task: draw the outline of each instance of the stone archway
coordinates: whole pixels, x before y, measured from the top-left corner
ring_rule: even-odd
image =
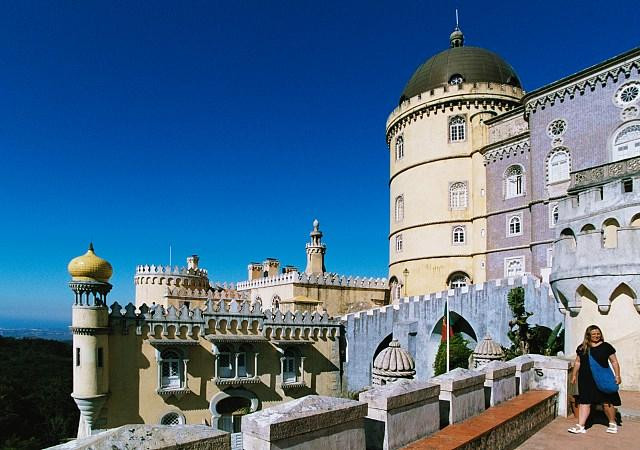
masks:
[[[450,311],[449,316],[451,329],[456,333],[460,333],[465,340],[469,341],[468,347],[473,351],[478,341],[478,336],[472,325],[462,316],[454,311]],[[430,331],[429,338],[427,344],[427,367],[429,371],[429,375],[433,375],[433,366],[438,349],[442,340],[443,326],[446,320],[444,315],[438,319],[433,327]]]
[[[211,399],[209,409],[212,415],[211,422],[211,426],[218,429],[222,425],[220,421],[223,416],[232,415],[234,411],[230,411],[235,407],[240,408],[247,408],[248,410],[245,414],[251,413],[257,411],[260,405],[258,397],[252,392],[248,390],[239,388],[231,388],[214,395]],[[222,430],[226,432],[231,430]],[[233,426],[233,419],[231,423]]]

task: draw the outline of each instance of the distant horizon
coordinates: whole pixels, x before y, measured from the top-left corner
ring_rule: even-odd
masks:
[[[183,266],[187,256],[197,253],[212,282],[236,282],[246,279],[246,264],[273,256],[304,271],[305,249],[313,219],[318,218],[327,248],[327,271],[362,277],[388,276],[389,190],[389,154],[385,139],[385,124],[411,74],[430,57],[447,49],[457,7],[466,44],[493,50],[513,66],[528,92],[639,46],[637,30],[620,22],[640,23],[640,11],[634,2],[616,4],[616,8],[601,8],[594,0],[579,4],[549,2],[433,3],[410,0],[404,3],[351,1],[316,3],[275,1],[155,3],[69,2],[44,3],[28,0],[0,6],[0,83],[3,101],[0,110],[0,153],[3,158],[0,192],[4,215],[0,225],[0,320],[66,322],[70,317],[73,297],[68,285],[67,262],[85,252],[91,240],[98,255],[110,261],[114,269],[109,303],[135,302],[133,278],[137,264],[168,264],[170,244],[173,265]],[[429,204],[419,206],[428,214]]]

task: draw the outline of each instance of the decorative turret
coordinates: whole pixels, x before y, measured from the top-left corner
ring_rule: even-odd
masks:
[[[74,354],[73,371],[73,397],[80,411],[80,417],[77,438],[89,436],[108,394],[109,389],[108,370],[108,337],[109,325],[106,298],[113,285],[108,282],[113,273],[112,264],[96,255],[92,243],[84,255],[72,259],[68,265],[68,271],[72,278],[68,285],[76,295],[72,313],[72,326]]]
[[[475,369],[481,367],[493,361],[499,360],[503,360],[505,356],[504,352],[499,344],[492,340],[491,336],[486,335],[477,345],[469,359],[469,369]]]
[[[453,32],[451,33],[450,38],[450,46],[451,48],[462,47],[464,44],[464,36],[457,24]]]
[[[383,385],[403,379],[413,379],[416,372],[414,360],[410,353],[401,347],[398,341],[394,339],[390,342],[388,347],[380,352],[376,357],[374,361],[372,373],[372,383],[375,385]]]
[[[326,245],[321,242],[323,234],[319,229],[319,222],[316,218],[313,222],[313,230],[310,234],[310,243],[306,243],[307,263],[305,273],[310,274],[322,274],[326,272],[324,261],[324,256],[326,252]]]

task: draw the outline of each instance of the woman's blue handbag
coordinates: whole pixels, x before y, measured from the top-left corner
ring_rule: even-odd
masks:
[[[604,367],[595,360],[591,354],[589,354],[589,359],[591,372],[596,385],[599,390],[605,393],[614,393],[618,391],[619,387],[615,380],[615,377],[611,369],[608,365]]]

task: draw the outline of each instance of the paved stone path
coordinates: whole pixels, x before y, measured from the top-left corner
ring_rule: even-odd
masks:
[[[567,418],[559,417],[539,431],[517,449],[526,450],[538,450],[569,449],[573,448],[593,450],[614,449],[640,449],[640,392],[627,392],[621,392],[622,406],[619,410],[621,414],[621,425],[617,434],[610,434],[605,432],[607,425],[606,417],[600,412],[596,412],[593,416],[593,424],[589,427],[586,434],[576,435],[569,433],[567,429],[575,424],[575,418],[571,417]]]

